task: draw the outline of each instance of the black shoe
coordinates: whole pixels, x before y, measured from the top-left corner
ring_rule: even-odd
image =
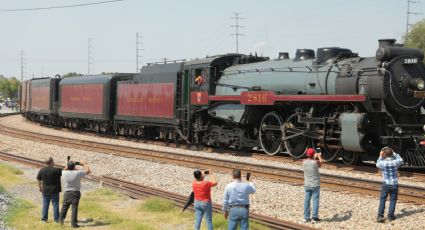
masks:
[[[388,217],[388,220],[391,221],[395,221],[397,219],[394,217]]]
[[[77,224],[78,225],[72,225],[72,228],[77,228],[81,227]]]
[[[313,217],[311,222],[314,223],[319,222],[322,220],[319,218],[315,218]]]
[[[377,222],[379,223],[383,223],[385,220],[385,218],[381,216],[377,218]]]

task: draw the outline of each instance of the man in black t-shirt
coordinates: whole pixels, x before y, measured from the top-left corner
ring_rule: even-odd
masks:
[[[51,200],[53,208],[54,216],[54,221],[58,223],[59,217],[59,194],[61,191],[61,181],[62,169],[53,167],[54,163],[53,158],[51,156],[46,162],[47,167],[41,168],[37,176],[39,191],[42,192],[43,207],[42,208],[42,215],[41,220],[46,223],[48,219],[48,211],[50,202]]]

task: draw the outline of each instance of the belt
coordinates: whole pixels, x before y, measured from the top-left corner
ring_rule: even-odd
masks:
[[[229,205],[230,208],[236,207],[240,207],[249,209],[249,205]]]

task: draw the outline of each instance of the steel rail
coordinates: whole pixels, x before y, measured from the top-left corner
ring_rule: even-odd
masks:
[[[302,185],[304,180],[302,170],[296,169],[290,169],[272,166],[241,162],[228,160],[216,159],[205,156],[197,156],[140,148],[129,147],[75,139],[61,137],[50,135],[35,133],[3,126],[0,125],[0,133],[18,138],[39,141],[45,143],[67,147],[106,153],[115,155],[171,164],[195,168],[209,168],[227,172],[239,167],[242,171],[249,171],[257,177],[275,181],[287,182]],[[321,186],[332,189],[364,194],[375,196],[379,196],[382,182],[372,180],[327,174],[321,173]],[[399,192],[398,199],[401,201],[425,204],[425,188],[416,186],[399,185]]]
[[[99,183],[103,186],[114,188],[124,192],[130,196],[138,199],[150,197],[159,197],[173,201],[177,207],[183,207],[186,202],[187,197],[174,193],[159,189],[148,187],[138,183],[130,182],[110,176],[105,176],[87,175],[86,179]],[[316,229],[309,226],[296,223],[275,218],[270,217],[255,213],[250,213],[250,218],[254,221],[270,228],[270,229],[285,230],[291,229],[304,230]],[[44,162],[3,152],[0,152],[0,159],[8,161],[11,161],[39,168],[45,166]],[[222,213],[220,205],[216,204],[213,204],[213,212]],[[64,167],[60,165],[55,165],[58,167]],[[188,208],[193,210],[193,206]]]

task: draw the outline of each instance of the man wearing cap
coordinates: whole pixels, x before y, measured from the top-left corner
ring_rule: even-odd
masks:
[[[319,169],[321,166],[323,161],[319,150],[317,154],[313,148],[307,148],[306,153],[307,159],[303,160],[304,184],[305,195],[304,206],[304,220],[306,223],[311,221],[313,223],[317,222],[321,220],[318,215],[319,206],[320,190],[320,176]],[[313,199],[313,209],[312,218],[310,218],[310,202],[312,197]]]
[[[81,196],[80,190],[81,186],[81,180],[83,177],[91,172],[89,166],[83,162],[77,162],[69,161],[66,168],[62,173],[64,184],[64,188],[65,192],[64,194],[63,203],[59,219],[62,225],[67,215],[68,207],[72,206],[71,226],[74,228],[78,228],[79,227],[77,223],[78,221],[77,217],[78,215],[78,207]],[[80,165],[83,166],[83,169],[76,169],[76,165]]]
[[[39,172],[37,176],[38,186],[39,190],[42,194],[42,213],[41,222],[47,222],[48,218],[48,213],[50,201],[51,201],[53,208],[54,220],[56,223],[59,219],[59,194],[61,191],[61,181],[62,169],[54,167],[54,162],[52,157],[50,156],[46,162],[46,167],[43,167]]]

